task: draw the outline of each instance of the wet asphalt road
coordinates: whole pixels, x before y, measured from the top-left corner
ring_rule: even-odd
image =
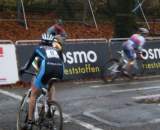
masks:
[[[101,81],[97,81],[91,82],[92,81],[78,82],[70,82],[56,83],[56,100],[60,103],[63,110],[64,116],[64,130],[160,130],[160,107],[159,103],[138,103],[136,99],[143,96],[147,97],[152,95],[158,95],[160,92],[160,81],[157,79],[146,79],[144,80],[140,80],[120,82],[116,82],[112,84],[105,84]],[[18,109],[19,101],[20,103],[19,97],[23,95],[28,88],[6,88],[0,87],[0,130],[16,130],[16,116]]]

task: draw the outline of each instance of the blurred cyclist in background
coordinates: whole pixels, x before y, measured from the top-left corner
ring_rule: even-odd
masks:
[[[33,121],[32,120],[32,116],[34,111],[36,99],[40,93],[42,88],[43,87],[48,88],[49,94],[49,100],[53,100],[52,97],[54,93],[54,91],[51,87],[51,86],[47,84],[50,79],[53,78],[63,79],[63,74],[64,68],[63,61],[60,55],[59,55],[62,50],[62,46],[58,43],[60,42],[54,41],[55,37],[52,35],[44,33],[45,34],[42,34],[41,42],[37,48],[34,51],[31,57],[25,65],[20,70],[20,74],[22,74],[28,69],[32,66],[32,63],[36,71],[36,75],[31,86],[31,94],[29,102],[29,109],[28,116],[28,120],[25,126],[24,125],[24,130],[32,130],[32,125]]]
[[[48,28],[47,32],[46,33],[54,35],[55,37],[58,41],[59,42],[61,43],[59,44],[63,44],[66,38],[67,38],[67,34],[65,30],[64,29],[63,23],[64,24],[62,20],[61,19],[57,19],[59,20],[56,20],[56,24],[55,24]]]
[[[126,55],[128,59],[128,63],[125,67],[124,70],[124,74],[128,74],[126,75],[130,74],[130,72],[132,68],[132,66],[133,66],[136,59],[138,57],[142,59],[143,58],[142,51],[144,45],[146,41],[145,37],[148,36],[149,32],[146,28],[139,28],[136,34],[131,35],[131,36],[128,40],[124,42],[122,46],[123,48],[123,50]]]

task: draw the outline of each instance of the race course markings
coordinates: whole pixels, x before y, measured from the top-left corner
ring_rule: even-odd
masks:
[[[16,95],[18,94],[11,93],[7,91],[5,91],[1,89],[0,88],[0,93],[13,98],[15,99],[22,100],[22,96]]]
[[[154,87],[149,87],[135,88],[131,89],[119,90],[113,90],[110,92],[115,93],[120,93],[127,92],[140,91],[154,89],[160,89],[160,86],[152,86]]]
[[[63,113],[64,118],[65,118],[79,125],[84,127],[85,128],[91,130],[103,130],[103,129],[96,127],[93,125],[80,120],[75,119],[70,116],[67,114]],[[11,93],[7,91],[5,91],[1,89],[0,88],[0,93],[4,95],[8,96],[15,99],[20,100],[22,99],[22,96],[16,95],[18,94]]]
[[[143,84],[141,85],[145,84],[149,84],[150,82],[150,84],[155,83],[160,83],[160,81],[159,80],[156,80],[152,81],[143,81],[145,82],[139,81],[128,82],[116,83],[111,83],[100,85],[91,85],[88,87],[93,88],[99,88],[104,87],[117,86],[130,85],[138,85]],[[159,88],[160,88],[160,87],[159,86]]]
[[[157,118],[151,119],[147,121],[142,120],[144,121],[142,122],[143,121],[138,122],[134,121],[136,122],[128,122],[127,124],[127,121],[123,122],[122,123],[119,119],[119,121],[114,121],[116,122],[108,120],[103,118],[102,117],[95,114],[97,112],[104,111],[102,110],[97,110],[99,109],[92,111],[87,111],[82,114],[84,115],[91,118],[96,120],[100,122],[103,122],[104,124],[112,126],[121,128],[124,127],[139,126],[145,125],[148,124],[155,124],[160,122],[160,118]],[[113,120],[112,118],[111,120]]]

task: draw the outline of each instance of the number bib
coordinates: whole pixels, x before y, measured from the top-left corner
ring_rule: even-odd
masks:
[[[59,58],[59,56],[56,50],[52,49],[46,49],[46,52],[47,58]]]

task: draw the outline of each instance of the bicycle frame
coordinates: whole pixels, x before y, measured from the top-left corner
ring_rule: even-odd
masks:
[[[57,130],[63,130],[63,115],[61,107],[58,102],[57,102],[53,100],[48,100],[49,93],[47,93],[53,89],[50,88],[54,86],[52,86],[53,81],[56,81],[60,79],[54,78],[53,78],[49,80],[47,84],[48,85],[48,89],[44,88],[41,89],[41,92],[36,99],[33,114],[33,125],[37,127],[38,129],[43,127],[52,128],[57,128]],[[17,122],[17,130],[20,130],[24,128],[26,123],[27,123],[28,118],[29,106],[29,99],[31,95],[32,90],[31,88],[27,90],[22,99],[20,105],[18,109]],[[29,71],[25,71],[25,73],[30,74],[34,76],[37,75],[34,73]],[[54,89],[53,91],[55,91]]]
[[[119,58],[120,64],[127,64],[128,62],[128,61],[123,51],[119,51],[116,53],[120,54],[120,60]]]
[[[120,54],[120,60],[119,61],[122,66],[122,68],[125,68],[128,63],[128,60],[123,51],[119,51],[116,53]],[[132,63],[134,68],[138,69],[137,60],[134,60],[133,63]]]
[[[36,100],[34,114],[33,112],[35,122],[38,121],[39,117],[38,107],[42,107],[40,106],[44,105],[44,111],[46,114],[49,108],[48,107],[47,101],[48,97],[48,93],[47,89],[43,88],[42,89],[42,93],[40,94]],[[26,101],[27,103],[30,96],[32,90],[31,89],[31,87],[27,92],[26,96],[22,105],[21,107],[22,109],[24,104]],[[42,102],[44,104],[40,104],[41,99],[43,99]]]
[[[48,97],[48,90],[44,88],[42,88],[42,92],[39,97],[38,97],[36,101],[34,115],[35,121],[38,121],[39,117],[38,111],[38,107],[44,105],[44,111],[46,114],[49,108],[48,107],[47,101]],[[40,100],[43,99],[42,102],[44,104],[40,104]]]

